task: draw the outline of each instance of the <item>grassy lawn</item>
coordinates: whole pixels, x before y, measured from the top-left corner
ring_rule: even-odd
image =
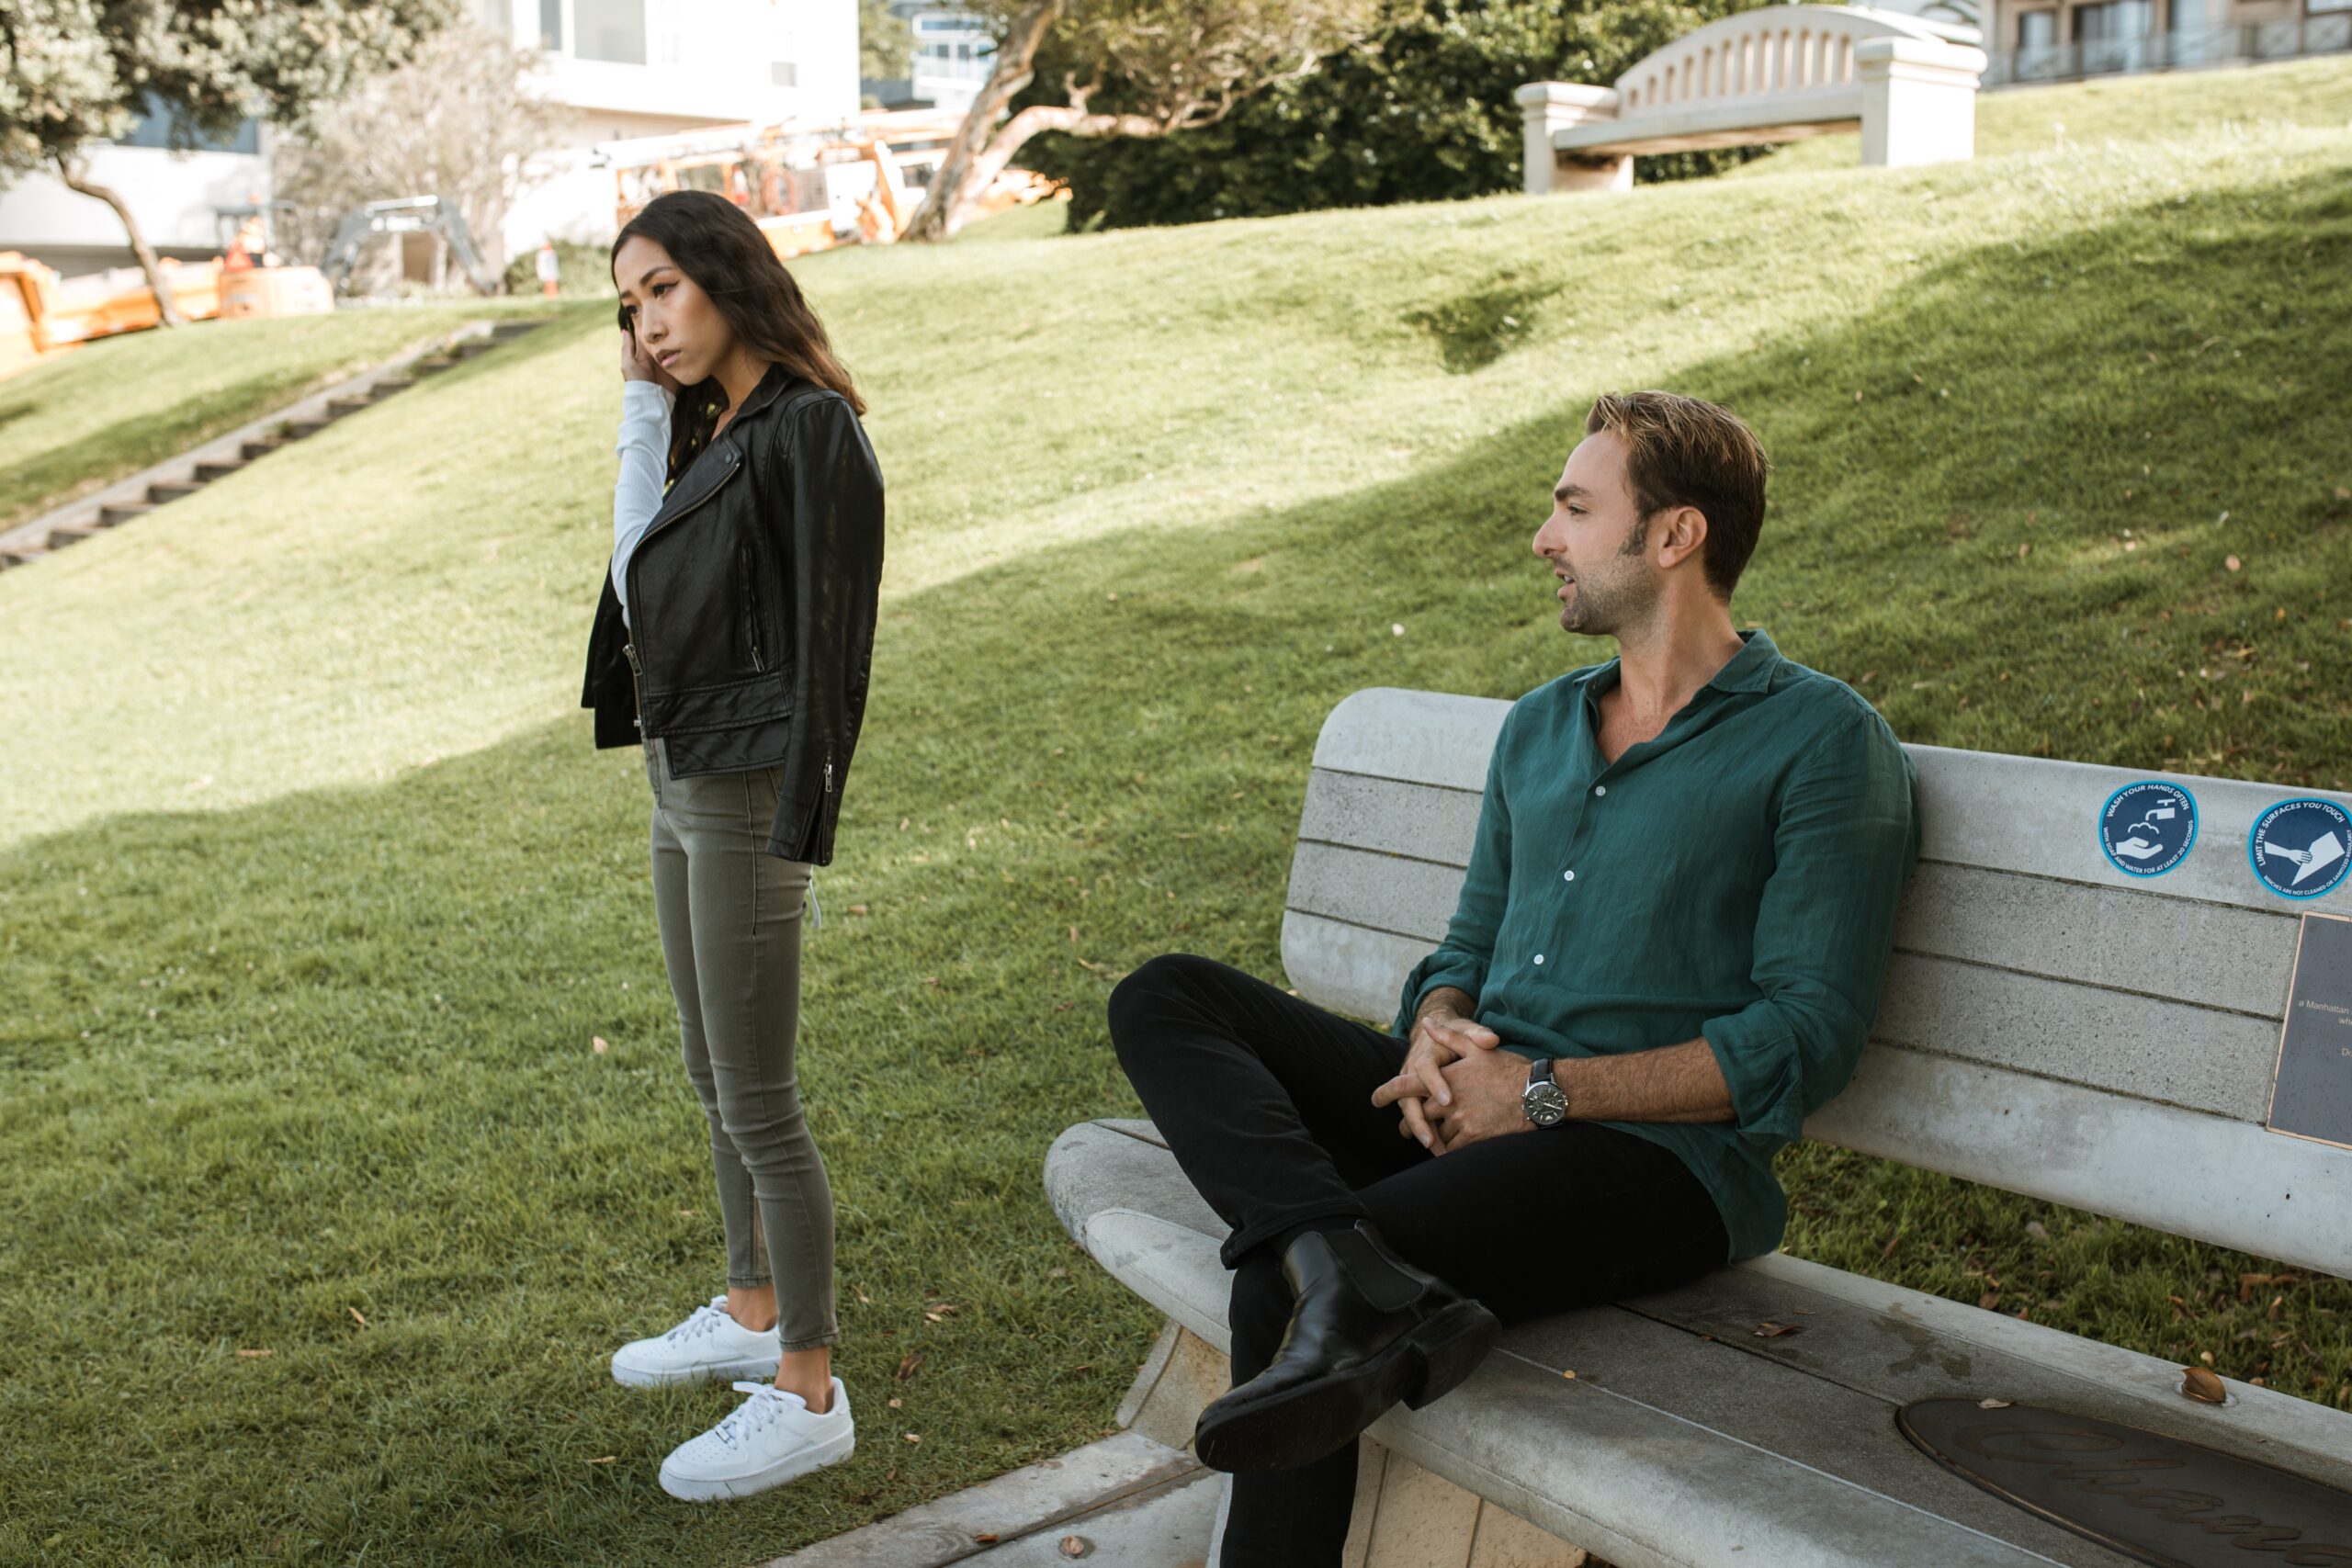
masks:
[[[476,299],[409,308],[345,310],[324,315],[264,320],[203,321],[179,330],[141,332],[94,342],[0,380],[0,527],[6,528],[141,469],[409,348],[436,340],[464,321],[486,316],[537,313],[529,300]]]
[[[2298,127],[2342,130],[2352,123],[2352,74],[2341,58],[2323,57],[2240,69],[2120,75],[2066,85],[2007,87],[1979,94],[1976,102],[1976,153],[1980,158],[2104,146],[2111,142],[2177,142],[2192,147],[2215,134]],[[1726,172],[1725,178],[1744,179],[1789,171],[1853,167],[1860,160],[1859,131],[1798,141]]]
[[[810,258],[798,270],[870,397],[894,530],[872,709],[809,955],[802,1078],[838,1191],[847,1381],[865,1431],[849,1465],[733,1508],[685,1509],[658,1494],[657,1461],[734,1396],[619,1390],[604,1358],[719,1288],[718,1222],[654,939],[639,759],[590,750],[579,662],[609,535],[615,332],[600,304],[60,558],[1,576],[0,1088],[10,1358],[0,1389],[0,1561],[40,1550],[101,1562],[749,1562],[1099,1435],[1156,1325],[1062,1237],[1036,1182],[1052,1135],[1081,1117],[1134,1111],[1101,1028],[1107,983],[1155,952],[1189,947],[1270,975],[1309,749],[1330,705],[1370,683],[1514,695],[1606,649],[1559,635],[1528,538],[1595,391],[1659,384],[1728,401],[1757,424],[1776,461],[1773,515],[1734,609],[1796,658],[1857,682],[1907,740],[2352,788],[2352,132],[2222,126],[2192,141],[2045,146],[1939,170],[1787,172],[1599,198],[1476,203]],[[1829,1150],[1791,1153],[1793,1251],[2352,1407],[2352,1283],[2303,1278],[2242,1292],[2257,1261]]]

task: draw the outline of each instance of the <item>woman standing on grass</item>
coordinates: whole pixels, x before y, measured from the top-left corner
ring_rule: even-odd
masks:
[[[830,863],[836,818],[867,692],[883,541],[883,481],[858,418],[864,406],[800,291],[750,216],[715,193],[688,190],[660,196],[621,231],[611,255],[620,302],[623,394],[613,555],[592,634],[583,705],[594,709],[597,746],[642,745],[652,796],[651,849],[656,910],[666,965],[680,1014],[685,1066],[707,1116],[727,1247],[727,1290],[662,1335],[623,1346],[611,1360],[616,1380],[636,1387],[727,1378],[749,1396],[718,1426],[673,1450],[660,1471],[665,1492],[692,1500],[749,1495],[848,1457],[854,1442],[850,1406],[830,1361],[835,1338],[832,1207],[826,1172],[797,1100],[795,1069],[801,920],[813,867]]]

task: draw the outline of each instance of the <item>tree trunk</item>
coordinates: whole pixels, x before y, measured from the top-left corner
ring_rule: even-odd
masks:
[[[187,320],[182,315],[162,276],[156,256],[144,239],[136,221],[121,197],[113,189],[88,182],[77,162],[62,152],[56,155],[62,181],[72,190],[105,202],[117,213],[156,302],[161,324],[170,326],[185,325]]]
[[[1080,107],[1038,105],[1019,111],[973,160],[946,216],[946,238],[960,229],[987,193],[994,180],[1028,140],[1050,130],[1083,136],[1115,136],[1146,137],[1165,135],[1168,128],[1150,116],[1091,113]]]
[[[959,209],[967,211],[975,197],[967,193],[979,161],[992,149],[992,133],[1009,101],[1033,81],[1035,55],[1046,33],[1061,11],[1062,0],[1033,0],[1014,18],[996,52],[990,75],[971,106],[916,212],[900,237],[907,240],[933,241],[949,239],[960,224]]]

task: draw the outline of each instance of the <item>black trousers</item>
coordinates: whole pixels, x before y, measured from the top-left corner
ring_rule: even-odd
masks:
[[[1272,1362],[1294,1306],[1272,1241],[1309,1220],[1368,1218],[1398,1255],[1481,1301],[1506,1324],[1687,1282],[1727,1260],[1728,1237],[1713,1201],[1675,1154],[1601,1124],[1573,1122],[1482,1142],[1438,1157],[1398,1132],[1399,1112],[1372,1106],[1371,1092],[1402,1066],[1405,1042],[1327,1011],[1229,966],[1189,954],[1155,958],[1121,981],[1109,1004],[1110,1031],[1122,1066],[1189,1179],[1232,1229],[1222,1256],[1234,1273],[1229,1317],[1234,1384],[1249,1382]],[[1355,1444],[1295,1472],[1233,1476],[1222,1568],[1315,1568],[1338,1563],[1351,1521],[1358,1463]]]

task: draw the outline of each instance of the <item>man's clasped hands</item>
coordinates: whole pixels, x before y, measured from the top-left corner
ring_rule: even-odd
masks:
[[[1448,1001],[1432,998],[1416,1020],[1400,1072],[1374,1091],[1374,1107],[1397,1106],[1401,1113],[1399,1134],[1416,1138],[1435,1156],[1480,1141],[1532,1129],[1522,1100],[1531,1062],[1523,1055],[1499,1049],[1500,1037]],[[1472,1002],[1466,995],[1456,993],[1464,1005]]]

